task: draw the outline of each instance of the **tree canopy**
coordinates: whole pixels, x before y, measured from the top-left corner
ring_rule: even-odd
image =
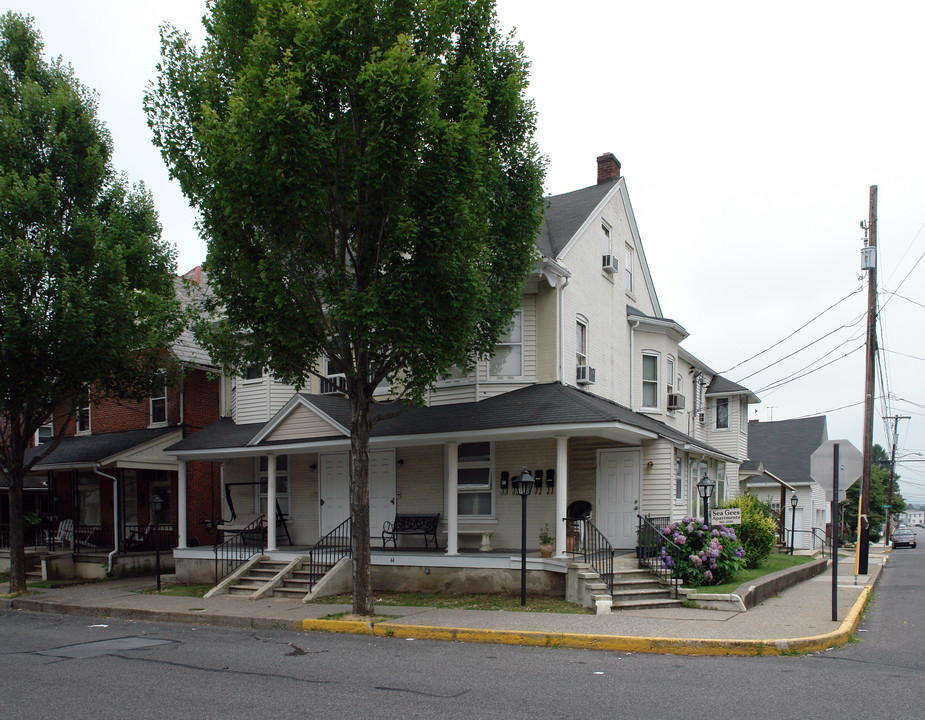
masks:
[[[906,508],[906,503],[900,492],[898,484],[899,476],[893,478],[893,488],[892,499],[889,503],[890,495],[891,473],[889,457],[885,450],[878,444],[874,444],[872,451],[872,459],[869,506],[869,524],[871,528],[876,528],[882,525],[886,519],[886,504],[891,504],[890,516],[904,512]],[[846,497],[845,522],[852,534],[857,527],[860,481],[847,488]]]
[[[542,217],[543,167],[533,140],[534,112],[525,94],[528,66],[521,46],[498,30],[493,0],[215,0],[206,19],[207,41],[202,49],[192,46],[186,34],[170,27],[162,29],[162,64],[145,100],[155,138],[173,174],[202,215],[202,228],[209,245],[207,267],[222,319],[208,328],[206,340],[215,357],[234,369],[257,363],[279,379],[302,387],[322,356],[345,374],[352,415],[351,511],[355,529],[355,565],[366,577],[355,577],[354,611],[369,615],[367,462],[372,394],[386,378],[396,393],[416,402],[450,366],[464,366],[491,353],[498,336],[507,330],[534,259],[534,242]]]
[[[79,396],[139,397],[150,393],[150,379],[163,362],[160,353],[178,332],[179,309],[173,290],[174,252],[162,241],[152,199],[143,187],[133,188],[111,168],[112,143],[109,134],[96,116],[96,100],[61,59],[48,62],[42,57],[42,40],[29,17],[8,13],[0,17],[0,469],[10,484],[13,567],[11,590],[23,591],[21,494],[23,477],[40,456],[25,464],[24,455],[39,427],[53,415],[59,435]],[[46,454],[57,443],[42,446]]]

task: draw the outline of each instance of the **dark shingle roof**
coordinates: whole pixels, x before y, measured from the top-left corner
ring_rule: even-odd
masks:
[[[748,453],[750,461],[762,463],[765,470],[790,483],[807,483],[812,482],[810,475],[810,456],[827,438],[826,420],[825,416],[772,422],[754,422],[748,424]]]
[[[197,341],[194,334],[194,327],[190,325],[185,327],[176,341],[172,344],[171,349],[178,361],[185,364],[200,367],[215,367],[208,353]],[[177,277],[174,282],[176,295],[183,309],[187,309],[192,305],[198,305],[210,291],[206,274],[199,267],[182,277]]]
[[[719,375],[715,375],[706,391],[707,395],[726,394],[753,394],[750,390],[730,380]]]
[[[550,197],[544,220],[537,239],[537,245],[541,253],[548,258],[555,259],[596,207],[613,188],[617,180],[613,180],[586,188]]]
[[[478,402],[422,407],[411,407],[393,416],[397,406],[390,404],[375,405],[373,412],[380,416],[390,416],[376,423],[372,429],[371,437],[431,435],[485,431],[496,429],[552,425],[621,424],[637,428],[679,443],[693,444],[712,454],[725,455],[719,451],[645,415],[590,393],[557,383],[532,385]],[[242,447],[257,434],[262,425],[236,425],[229,419],[224,419],[171,447],[169,451],[186,451]],[[343,427],[350,427],[350,414],[348,400],[342,396],[302,394],[302,398]],[[323,438],[302,438],[298,440],[280,441],[287,444]],[[260,445],[278,444],[271,441]]]
[[[80,436],[65,437],[53,451],[32,468],[33,472],[52,467],[93,465],[108,457],[127,451],[163,436],[177,431],[176,426]],[[28,462],[44,449],[40,446],[26,451],[25,461]]]

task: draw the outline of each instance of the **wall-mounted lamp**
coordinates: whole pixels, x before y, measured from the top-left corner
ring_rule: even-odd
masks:
[[[651,460],[647,462],[647,468],[651,470],[652,469],[654,464]]]
[[[312,463],[309,468],[312,471],[316,471],[317,469],[317,465],[316,463]]]

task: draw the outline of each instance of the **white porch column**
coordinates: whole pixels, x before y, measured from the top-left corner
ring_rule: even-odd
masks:
[[[448,457],[447,510],[447,529],[448,533],[447,544],[447,555],[458,555],[458,443],[447,443]]]
[[[556,483],[555,487],[556,527],[555,536],[556,542],[555,553],[556,557],[564,557],[566,553],[566,541],[567,523],[565,519],[567,511],[567,492],[568,476],[567,465],[568,455],[567,450],[568,438],[560,435],[556,440]]]
[[[276,533],[277,529],[276,518],[276,502],[277,480],[276,476],[277,464],[277,459],[275,455],[269,455],[267,464],[268,468],[267,513],[266,512],[267,533],[267,551],[273,551],[277,550],[277,538]]]
[[[178,460],[178,498],[177,502],[178,522],[178,549],[186,548],[188,543],[187,520],[187,469],[185,460]]]

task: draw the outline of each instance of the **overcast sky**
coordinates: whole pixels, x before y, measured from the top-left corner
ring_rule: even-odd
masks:
[[[890,449],[883,415],[910,416],[899,424],[898,457],[925,461],[925,392],[920,378],[925,357],[925,265],[925,135],[922,131],[921,29],[925,24],[925,5],[908,2],[779,2],[771,4],[663,2],[498,0],[500,25],[515,30],[532,62],[531,94],[538,110],[538,143],[549,161],[546,190],[553,195],[594,184],[597,155],[612,151],[620,160],[663,313],[688,329],[685,347],[713,369],[757,392],[763,403],[752,408],[752,418],[765,422],[826,413],[829,436],[862,445],[866,286],[860,270],[861,220],[868,217],[870,185],[879,186],[879,270],[883,378],[891,397],[888,404],[878,398],[874,424],[875,441]],[[34,16],[49,55],[63,55],[82,82],[99,93],[99,113],[115,138],[114,167],[151,189],[167,239],[176,245],[181,273],[204,261],[206,250],[194,227],[195,217],[151,144],[141,99],[159,58],[157,26],[166,20],[201,41],[204,4],[198,0],[131,2],[124,0],[10,0],[8,8]],[[899,465],[905,498],[925,503],[925,462]],[[831,361],[831,365],[773,389],[774,383]],[[776,344],[775,348],[744,364],[739,363]],[[793,337],[784,338],[822,314]]]

